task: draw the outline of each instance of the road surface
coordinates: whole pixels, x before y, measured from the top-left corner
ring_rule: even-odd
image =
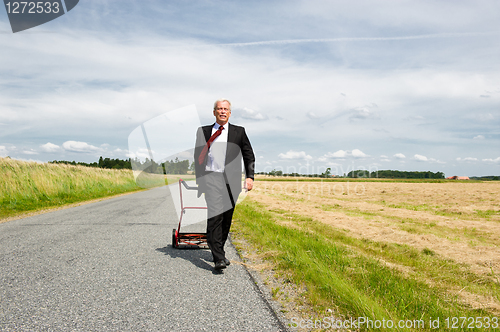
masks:
[[[221,273],[214,272],[209,250],[180,250],[171,248],[171,232],[178,222],[167,187],[163,187],[0,224],[0,331],[238,331],[283,331],[285,326],[280,323],[245,268],[235,262]],[[238,256],[232,246],[227,246],[229,260],[236,261]]]

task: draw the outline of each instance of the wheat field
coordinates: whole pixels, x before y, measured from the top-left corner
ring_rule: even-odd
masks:
[[[20,161],[7,158],[0,158],[0,219],[28,211],[33,211],[56,206],[98,198],[140,189],[136,184],[131,170],[120,170],[93,168],[81,166]]]
[[[317,318],[325,308],[339,308],[338,313],[344,317],[366,314],[374,307],[396,316],[415,318],[418,312],[424,316],[431,314],[417,308],[432,306],[444,316],[453,311],[465,315],[485,315],[500,316],[500,182],[465,182],[443,181],[438,183],[383,181],[330,182],[324,181],[285,181],[260,179],[248,196],[240,212],[236,213],[235,238],[250,239],[256,253],[250,255],[247,264],[251,268],[254,261],[261,265],[255,267],[265,275],[288,310],[292,312],[308,303],[312,306],[306,315],[315,312]],[[406,282],[420,286],[409,286],[408,292],[414,293],[412,305],[417,304],[413,312],[404,307],[398,309],[398,293],[383,285],[376,275],[382,269],[398,283]],[[300,270],[324,264],[337,284],[356,285],[351,296],[342,297],[342,287],[336,291],[335,284],[314,283],[314,276]],[[342,250],[348,269],[338,275],[338,265],[318,260],[319,255],[306,246],[313,245],[317,240],[333,248],[331,256]],[[305,246],[294,258],[281,249],[287,245],[284,233],[296,234],[293,230],[316,239]],[[295,281],[299,296],[283,291],[289,288],[289,279]],[[350,303],[352,297],[366,296],[366,304]],[[268,234],[267,228],[276,223],[280,234]],[[264,228],[255,225],[262,210]],[[270,278],[274,273],[282,277],[277,279]],[[262,251],[263,247],[270,247],[273,251]],[[258,240],[267,235],[267,242]],[[366,263],[351,263],[361,260]]]

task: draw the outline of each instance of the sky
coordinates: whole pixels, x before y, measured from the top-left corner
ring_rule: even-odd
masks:
[[[315,1],[181,1],[81,0],[74,9],[51,22],[13,34],[6,11],[0,7],[0,156],[44,162],[55,160],[94,162],[101,156],[124,159],[135,156],[129,148],[129,137],[135,129],[165,113],[195,107],[201,124],[213,124],[213,102],[220,97],[230,99],[233,108],[230,122],[245,127],[256,155],[256,172],[282,170],[286,173],[323,173],[328,166],[334,174],[342,175],[354,169],[444,172],[446,176],[475,176],[500,175],[500,9],[500,2],[494,0],[454,1]]]

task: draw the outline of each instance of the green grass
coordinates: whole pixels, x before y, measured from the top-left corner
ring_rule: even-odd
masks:
[[[449,209],[443,208],[440,206],[434,206],[426,204],[414,204],[404,203],[392,204],[388,204],[384,201],[376,201],[372,203],[374,203],[382,205],[387,207],[399,209],[404,209],[414,211],[424,211],[436,215],[461,219],[474,219],[483,218],[487,220],[494,221],[496,220],[491,218],[500,215],[500,210],[475,210],[472,212],[467,213],[460,211],[450,211]]]
[[[25,212],[61,206],[66,204],[78,202],[134,191],[140,190],[135,181],[131,170],[118,170],[94,168],[59,164],[45,164],[19,161],[6,158],[0,158],[0,219],[20,214]]]
[[[486,218],[487,220],[491,220],[491,217],[500,215],[500,210],[475,210],[476,213],[478,217],[482,218]]]
[[[277,270],[289,276],[294,283],[306,286],[306,298],[317,310],[318,314],[323,313],[325,308],[334,308],[345,317],[368,317],[372,319],[390,319],[394,321],[424,319],[427,323],[430,317],[453,317],[491,316],[486,311],[473,309],[463,304],[451,290],[467,288],[468,292],[497,297],[500,292],[500,286],[492,280],[479,277],[469,271],[467,267],[441,258],[429,249],[420,251],[408,246],[353,238],[340,231],[311,219],[279,211],[269,212],[262,206],[248,200],[237,206],[233,230],[242,236],[262,252],[273,252],[270,258],[275,264]],[[281,220],[293,221],[297,227],[288,227],[278,224]],[[440,331],[445,329],[442,325]]]

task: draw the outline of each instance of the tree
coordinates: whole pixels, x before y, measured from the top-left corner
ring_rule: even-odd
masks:
[[[327,178],[331,177],[331,168],[327,168],[324,173],[323,173],[319,176],[323,178]]]

